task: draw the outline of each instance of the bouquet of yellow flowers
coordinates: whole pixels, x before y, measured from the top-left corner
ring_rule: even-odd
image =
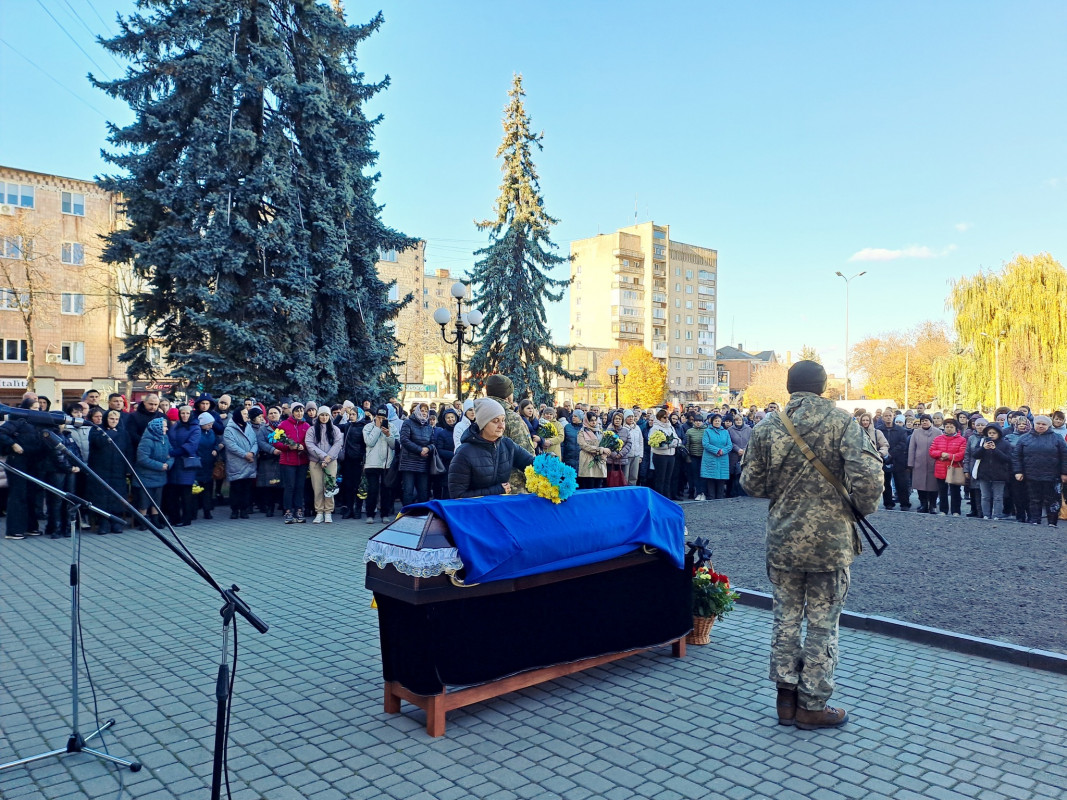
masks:
[[[203,492],[204,488],[199,485],[198,483],[194,482],[191,490],[193,495],[197,495]]]
[[[281,428],[275,428],[269,438],[272,443],[278,443],[289,446],[293,446],[297,443],[289,437]]]
[[[553,455],[543,454],[536,457],[532,465],[525,468],[526,487],[529,492],[558,504],[568,499],[577,490],[576,471]]]
[[[676,437],[672,435],[668,437],[662,430],[654,430],[648,439],[649,446],[654,448],[670,446]]]
[[[551,439],[560,436],[562,432],[557,422],[552,420],[541,420],[537,433],[542,440]]]
[[[598,445],[601,448],[605,448],[615,452],[619,452],[624,448],[624,442],[614,431],[608,430],[603,433]],[[592,459],[593,464],[599,466],[603,464],[604,460],[603,454],[595,453]]]

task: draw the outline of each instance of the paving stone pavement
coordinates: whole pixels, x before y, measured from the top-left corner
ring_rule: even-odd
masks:
[[[243,623],[229,754],[232,796],[241,800],[365,798],[553,798],[685,798],[702,797],[843,800],[847,798],[980,798],[1061,798],[1067,778],[1067,684],[1063,676],[843,629],[836,701],[850,709],[851,723],[836,731],[804,732],[776,725],[773,685],[766,679],[770,614],[743,607],[715,626],[710,647],[692,647],[680,661],[659,650],[449,713],[445,738],[428,738],[422,712],[405,704],[400,715],[384,715],[376,617],[363,583],[362,549],[375,528],[359,522],[290,526],[255,515],[251,521],[201,521],[182,531],[183,539],[222,584],[237,583],[252,608],[272,626],[264,636]],[[123,773],[125,796],[152,800],[205,795],[210,781],[220,624],[218,597],[148,533],[83,537],[82,620],[101,719],[119,720],[107,742],[113,754],[134,756],[146,766],[139,774]],[[0,540],[0,763],[63,746],[70,732],[68,540]],[[0,772],[0,798],[115,798],[119,786],[115,769],[81,753]],[[82,733],[93,731],[90,694],[83,680]]]

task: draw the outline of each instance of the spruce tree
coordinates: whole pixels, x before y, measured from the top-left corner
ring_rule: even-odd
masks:
[[[549,238],[549,228],[559,222],[546,213],[532,153],[533,146],[542,149],[543,134],[531,134],[530,121],[525,110],[521,75],[515,75],[503,121],[504,136],[496,155],[503,158],[503,179],[494,218],[476,224],[480,230],[489,232],[489,246],[474,252],[480,259],[473,267],[471,280],[475,306],[485,315],[479,340],[469,364],[474,384],[481,386],[490,374],[503,373],[513,381],[517,399],[529,391],[536,403],[548,399],[551,374],[575,380],[585,376],[568,373],[562,361],[572,348],[553,345],[546,321],[545,301],[559,302],[570,280],[549,278],[548,271],[569,260],[553,252],[558,248]]]
[[[124,196],[127,223],[109,236],[103,255],[107,262],[128,263],[148,281],[149,290],[135,298],[134,313],[145,329],[128,336],[121,356],[131,377],[152,374],[147,345],[165,346],[173,373],[218,389],[272,395],[292,394],[324,400],[353,395],[385,397],[398,389],[394,366],[397,344],[390,325],[403,303],[392,302],[374,267],[380,250],[410,247],[411,239],[383,225],[374,197],[376,152],[370,147],[377,119],[368,119],[361,106],[389,82],[367,83],[356,67],[356,47],[381,26],[381,13],[364,25],[347,26],[340,10],[310,0],[138,0],[138,12],[120,20],[121,32],[103,46],[132,63],[124,78],[95,85],[132,106],[137,119],[124,129],[111,126],[109,140],[115,149],[104,156],[125,172],[100,179],[103,186]]]

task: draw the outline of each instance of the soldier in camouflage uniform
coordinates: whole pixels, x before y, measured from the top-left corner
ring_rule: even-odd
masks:
[[[499,374],[490,375],[486,382],[486,393],[488,397],[497,401],[505,410],[506,421],[505,436],[532,455],[535,451],[529,430],[518,414],[513,409],[513,397],[514,391],[513,382],[506,376]],[[509,480],[511,488],[513,494],[525,493],[525,476],[523,470],[513,470]]]
[[[847,712],[826,705],[834,689],[833,675],[838,659],[838,621],[850,582],[849,566],[862,547],[851,510],[828,480],[805,458],[778,415],[787,414],[802,438],[824,465],[850,490],[854,503],[864,515],[875,512],[882,487],[882,460],[853,417],[822,396],[826,383],[826,372],[817,362],[800,361],[789,369],[787,387],[792,395],[783,412],[771,413],[754,430],[744,457],[740,483],[749,495],[771,499],[766,527],[767,571],[773,587],[774,609],[770,677],[778,686],[778,722],[806,729],[838,727],[847,721]],[[807,620],[806,637],[801,641],[801,622]]]

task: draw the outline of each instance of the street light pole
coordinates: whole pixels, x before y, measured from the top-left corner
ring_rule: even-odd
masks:
[[[621,367],[621,360],[615,359],[612,366],[607,371],[610,380],[614,387],[615,397],[615,409],[619,408],[619,386],[625,379],[629,371],[627,367]]]
[[[475,329],[483,320],[483,314],[476,309],[471,310],[465,314],[462,310],[467,288],[462,282],[455,282],[451,288],[451,294],[457,303],[457,314],[454,327],[454,332],[450,338],[446,331],[446,327],[451,321],[451,313],[447,307],[439,307],[433,314],[434,321],[440,325],[442,338],[447,344],[456,344],[457,348],[456,381],[456,399],[462,399],[462,352],[464,343],[473,344],[475,337]]]
[[[850,372],[849,335],[849,285],[852,280],[866,274],[866,272],[862,271],[850,277],[846,277],[839,271],[834,273],[843,279],[846,284],[845,345],[845,401],[849,399]]]

